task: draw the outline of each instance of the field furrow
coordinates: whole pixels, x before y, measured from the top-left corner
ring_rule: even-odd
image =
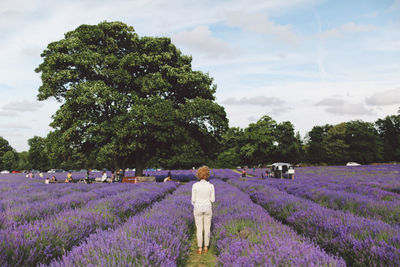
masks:
[[[270,186],[256,182],[244,181],[231,179],[229,182],[249,194],[253,201],[261,205],[274,217],[290,226],[298,232],[311,238],[327,251],[334,254],[338,253],[345,260],[348,265],[373,266],[377,265],[394,266],[398,266],[400,262],[400,232],[398,227],[394,227],[381,221],[378,221],[356,216],[351,213],[325,208],[308,200],[291,195]]]

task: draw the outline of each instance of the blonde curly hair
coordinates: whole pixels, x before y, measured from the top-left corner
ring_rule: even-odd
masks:
[[[201,180],[204,179],[204,180],[208,178],[209,178],[210,174],[210,168],[209,170],[208,166],[203,166],[199,168],[196,173],[196,177]]]

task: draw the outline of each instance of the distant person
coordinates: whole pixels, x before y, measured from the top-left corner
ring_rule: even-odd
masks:
[[[116,175],[116,171],[114,169],[111,173],[111,182],[114,182],[115,180]]]
[[[67,180],[68,178],[69,182],[72,182],[72,174],[69,170],[67,174]]]
[[[115,182],[119,182],[120,177],[120,173],[119,170],[116,170],[115,181]]]
[[[91,171],[87,170],[85,176],[84,182],[88,184],[90,183],[90,172]]]
[[[168,176],[164,178],[163,182],[165,182],[172,181],[172,180],[171,176]]]
[[[102,183],[106,183],[107,181],[107,175],[106,171],[103,171],[102,175],[101,180]]]
[[[206,165],[197,169],[196,176],[200,181],[193,184],[192,188],[192,192],[191,201],[194,207],[193,211],[197,232],[196,230],[198,248],[197,253],[201,254],[202,252],[207,253],[209,244],[210,236],[210,231],[212,215],[212,204],[215,200],[215,191],[213,185],[207,181],[210,175],[210,170]],[[203,239],[204,241],[204,247],[202,250],[203,244]],[[203,231],[204,232],[204,240],[203,238]]]
[[[56,177],[55,176],[54,174],[50,180],[50,183],[56,183],[57,181]]]
[[[40,172],[39,175],[42,179],[43,178],[43,174],[44,173]]]
[[[50,182],[50,181],[49,177],[46,177],[45,182],[45,184],[49,184]]]
[[[246,175],[247,175],[245,170],[243,170],[241,176],[242,177],[246,177]]]
[[[118,182],[122,182],[123,178],[125,175],[124,171],[121,167],[119,171],[118,172],[118,176],[117,174],[118,180]]]

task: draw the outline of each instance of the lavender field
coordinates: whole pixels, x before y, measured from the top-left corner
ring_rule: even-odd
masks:
[[[213,217],[210,256],[214,258],[212,266],[400,266],[400,165],[346,166],[296,168],[295,180],[263,178],[264,169],[249,169],[247,177],[241,178],[238,170],[214,169],[210,181],[215,186],[216,201],[213,207]],[[95,184],[71,183],[44,184],[44,180],[47,176],[30,179],[23,174],[0,174],[0,266],[187,266],[191,253],[190,246],[194,238],[195,227],[190,200],[191,188],[195,178],[192,170],[171,170],[173,177],[182,182],[126,184]],[[157,177],[164,177],[168,171],[148,172]],[[73,178],[83,178],[84,173],[73,173]],[[56,173],[59,180],[65,178],[66,173]]]

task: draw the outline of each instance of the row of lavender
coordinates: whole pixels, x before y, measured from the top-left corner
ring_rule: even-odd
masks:
[[[290,226],[298,232],[312,239],[328,252],[336,254],[337,253],[346,260],[349,265],[374,266],[399,266],[400,262],[400,231],[398,226],[392,226],[379,220],[374,220],[356,216],[351,213],[333,209],[325,208],[309,200],[291,195],[272,187],[261,181],[242,181],[238,179],[232,179],[228,182],[233,184],[245,192],[249,194],[253,201],[263,206],[271,215]]]
[[[381,166],[368,166],[346,167],[341,166],[320,168],[322,167],[300,168],[296,172],[296,177],[294,181],[275,179],[267,179],[269,185],[297,196],[309,199],[323,206],[340,210],[346,210],[358,215],[381,220],[394,225],[398,225],[400,220],[400,194],[392,192],[400,180],[400,165],[383,165]],[[260,179],[261,170],[256,170],[253,174]]]
[[[290,228],[273,219],[270,215],[258,205],[254,204],[249,197],[249,195],[226,183],[215,181],[216,186],[216,192],[220,199],[216,204],[215,210],[213,235],[216,237],[216,246],[218,254],[218,261],[221,266],[345,266],[344,260],[327,254],[308,240],[298,235]]]
[[[76,247],[69,253],[65,253],[61,259],[52,262],[50,266],[179,266],[184,265],[189,251],[189,240],[194,231],[194,225],[190,197],[191,183],[182,186],[171,196],[142,213],[129,219],[125,224],[113,230],[100,231],[92,235],[80,246]],[[219,266],[257,266],[262,265],[291,266],[346,266],[342,259],[330,256],[310,242],[299,236],[289,228],[272,219],[261,207],[252,203],[248,195],[225,183],[214,180],[217,198],[214,208],[212,234],[213,238],[212,245],[216,247]]]
[[[50,185],[32,187],[34,191],[16,190],[12,191],[0,201],[0,229],[4,228],[11,225],[17,225],[29,222],[57,213],[66,209],[70,209],[79,208],[87,202],[113,194],[120,193],[130,189],[128,187],[117,184],[107,187],[96,185],[91,186],[83,185],[68,185],[64,186]]]
[[[83,242],[85,238],[96,231],[114,228],[121,224],[131,216],[139,212],[156,201],[161,199],[166,194],[176,189],[177,183],[169,183],[165,184],[148,184],[132,185],[128,184],[111,186],[105,185],[94,192],[96,189],[88,193],[98,194],[92,199],[83,192],[81,194],[83,200],[82,204],[79,208],[69,207],[59,212],[53,212],[40,219],[20,224],[14,224],[8,225],[0,231],[0,266],[32,266],[42,263],[48,263],[53,259],[58,257]],[[70,197],[77,198],[81,198],[79,194],[70,195]],[[60,185],[66,187],[70,185]],[[86,187],[91,187],[91,185],[86,185]]]
[[[357,215],[380,220],[394,225],[398,225],[400,221],[400,196],[395,193],[391,193],[387,192],[381,195],[372,194],[365,194],[349,192],[342,188],[348,188],[348,185],[340,185],[310,181],[299,180],[290,182],[272,179],[267,180],[268,185],[296,196],[309,199],[325,207],[337,210],[345,210]],[[386,196],[385,200],[381,200],[382,195]]]
[[[352,190],[356,190],[359,188],[366,188],[371,189],[376,188],[385,190],[390,192],[395,191],[400,188],[400,164],[385,164],[383,165],[374,165],[352,166],[335,166],[313,167],[303,167],[295,169],[295,179],[305,181],[319,181],[328,182],[336,184],[342,184],[350,186]],[[266,168],[260,169],[248,169],[247,171],[251,176],[260,177],[265,173]]]

